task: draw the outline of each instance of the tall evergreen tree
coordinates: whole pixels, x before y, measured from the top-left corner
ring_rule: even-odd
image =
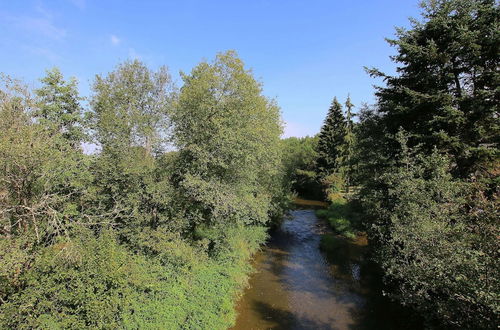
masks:
[[[388,41],[399,51],[393,58],[399,66],[395,76],[385,75],[377,70],[368,71],[373,75],[385,78],[386,86],[378,88],[376,109],[362,110],[356,138],[357,180],[363,184],[359,196],[365,211],[364,216],[377,260],[385,272],[385,279],[391,283],[391,294],[405,304],[413,306],[432,321],[436,318],[454,328],[469,329],[489,329],[498,322],[498,251],[491,246],[498,245],[498,189],[493,180],[475,180],[483,174],[498,179],[498,147],[500,128],[498,118],[499,91],[498,54],[499,39],[498,20],[500,12],[497,2],[490,0],[431,0],[423,2],[422,21],[412,20],[411,30],[398,29],[396,40]]]
[[[318,173],[323,177],[336,172],[339,171],[341,162],[342,152],[342,148],[344,143],[346,119],[345,118],[342,110],[342,106],[335,97],[330,107],[326,118],[319,134],[319,139],[317,148],[318,156],[316,164]]]
[[[344,180],[345,180],[346,190],[349,191],[349,187],[351,183],[351,178],[353,171],[352,167],[353,167],[352,161],[354,142],[355,137],[354,134],[354,124],[352,119],[353,115],[352,110],[354,106],[351,101],[350,96],[349,95],[345,103],[346,111],[346,121],[345,130],[343,151],[342,160],[342,169]]]
[[[498,154],[498,144],[500,137],[500,125],[498,119],[498,104],[500,104],[500,93],[498,88],[500,80],[498,51],[500,43],[498,24],[500,16],[500,8],[495,0],[460,0],[444,1],[423,1],[423,23],[413,19],[411,30],[397,29],[397,39],[387,41],[399,51],[392,59],[399,65],[396,76],[388,76],[375,69],[368,71],[374,76],[383,77],[387,83],[386,87],[380,87],[377,91],[379,110],[384,115],[384,121],[389,133],[394,134],[401,127],[411,134],[410,145],[422,144],[429,152],[435,145],[439,150],[452,154],[455,166],[454,171],[457,175],[464,177],[478,170],[484,169]]]

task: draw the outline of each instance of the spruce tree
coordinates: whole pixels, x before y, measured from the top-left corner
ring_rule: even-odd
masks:
[[[317,150],[318,152],[317,165],[317,171],[321,177],[325,177],[340,170],[342,151],[344,141],[346,121],[342,110],[342,106],[335,97],[330,107],[326,118],[320,132]]]
[[[353,170],[352,158],[353,152],[354,140],[355,138],[353,128],[354,124],[352,120],[353,115],[352,110],[354,106],[351,101],[350,97],[349,95],[345,103],[346,111],[346,119],[344,141],[342,156],[342,171],[346,186],[346,190],[349,191],[349,187],[351,183],[351,178]]]
[[[386,281],[394,285],[389,294],[416,309],[433,323],[435,318],[451,327],[466,329],[488,329],[498,322],[498,254],[494,247],[498,240],[498,196],[497,181],[499,128],[498,113],[499,96],[498,49],[499,44],[498,21],[500,10],[497,2],[489,0],[432,0],[423,2],[423,17],[422,21],[412,20],[412,27],[408,30],[399,29],[395,40],[388,41],[397,48],[397,53],[393,58],[398,65],[396,76],[388,76],[376,70],[370,70],[370,74],[385,78],[386,86],[379,88],[376,108],[360,112],[360,124],[356,127],[357,179],[362,185],[359,195],[373,250],[385,274]]]
[[[453,155],[454,173],[463,177],[485,168],[498,154],[498,144],[500,133],[500,125],[498,119],[498,105],[500,101],[498,86],[500,80],[498,55],[500,42],[498,23],[500,16],[500,8],[494,0],[453,0],[451,1],[426,1],[422,3],[423,11],[423,22],[413,20],[411,30],[398,29],[396,39],[387,41],[399,51],[392,59],[398,64],[397,76],[388,76],[375,69],[368,71],[374,76],[383,77],[387,83],[387,87],[380,87],[377,93],[379,110],[382,115],[389,134],[395,134],[401,127],[411,134],[410,145],[421,145],[429,151],[435,146],[442,152]],[[388,158],[396,156],[389,153]]]

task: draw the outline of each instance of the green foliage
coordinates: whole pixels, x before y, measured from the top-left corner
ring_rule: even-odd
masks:
[[[317,172],[323,177],[339,170],[341,160],[345,134],[346,120],[341,105],[335,97],[328,111],[327,116],[319,134],[319,137],[317,149],[318,154],[317,163]]]
[[[499,322],[499,292],[498,239],[498,112],[498,20],[500,9],[496,1],[457,0],[423,1],[423,21],[413,20],[411,30],[398,29],[396,39],[388,42],[397,48],[397,55],[392,57],[398,65],[397,76],[388,76],[374,69],[368,71],[371,75],[385,78],[386,86],[378,88],[376,108],[362,110],[359,124],[356,128],[355,182],[362,185],[358,196],[365,210],[364,218],[378,262],[382,267],[392,296],[404,304],[412,306],[429,320],[457,328],[488,329]]]
[[[318,137],[306,137],[300,138],[292,137],[281,140],[283,156],[283,162],[285,173],[285,179],[290,189],[301,197],[313,199],[323,199],[320,183],[318,177],[315,171],[315,164],[317,157],[317,149]]]
[[[307,136],[303,138],[291,137],[281,140],[283,152],[283,161],[286,173],[293,181],[293,175],[297,169],[312,171],[315,169],[315,163],[317,156],[317,151],[316,151],[318,140],[318,136],[311,137]]]
[[[317,150],[316,170],[318,174],[318,179],[322,185],[322,189],[326,199],[329,199],[329,195],[337,193],[343,190],[348,191],[351,184],[354,170],[354,164],[353,159],[355,138],[354,131],[353,115],[352,110],[354,106],[351,102],[350,97],[348,97],[345,104],[346,108],[345,116],[341,105],[335,97],[326,118],[319,135]]]
[[[88,328],[97,327],[113,329],[120,324],[119,314],[127,305],[132,293],[129,286],[141,273],[132,259],[123,248],[119,247],[109,233],[104,233],[99,240],[87,235],[79,236],[78,241],[63,241],[41,250],[38,256],[33,262],[29,270],[22,275],[23,289],[12,295],[7,302],[1,306],[2,312],[0,322],[1,326],[7,328]]]
[[[160,231],[148,233],[152,239],[144,241],[144,246],[141,250],[161,266],[155,276],[158,276],[151,283],[156,283],[156,290],[152,290],[135,301],[132,314],[125,315],[124,323],[126,328],[211,329],[226,329],[233,325],[235,319],[234,302],[237,295],[246,284],[248,275],[251,270],[248,259],[266,238],[265,228],[259,227],[228,227],[223,229],[208,229],[210,238],[199,237],[198,244],[194,246],[185,241],[180,240],[170,233],[166,235]],[[210,245],[210,252],[206,251]]]
[[[387,76],[374,69],[368,71],[374,76],[383,77],[387,85],[377,89],[379,111],[384,114],[383,120],[388,133],[395,134],[401,127],[411,135],[410,146],[422,144],[428,153],[435,146],[453,156],[453,161],[457,163],[454,172],[462,177],[479,170],[498,155],[498,137],[500,133],[500,126],[498,121],[499,85],[500,75],[498,71],[499,61],[498,55],[500,34],[498,28],[500,8],[494,0],[450,0],[448,1],[423,1],[423,21],[413,20],[411,30],[398,29],[396,39],[389,41],[390,45],[397,47],[398,54],[392,58],[398,65],[398,76]]]
[[[121,64],[116,69],[105,76],[97,76],[93,87],[94,93],[91,102],[93,112],[91,124],[95,132],[95,137],[103,150],[93,164],[95,197],[92,212],[96,215],[106,214],[109,222],[119,229],[123,239],[132,245],[136,244],[137,236],[146,226],[155,228],[161,225],[168,226],[176,230],[182,230],[184,225],[176,213],[172,200],[175,195],[170,179],[172,172],[168,163],[156,159],[165,160],[163,154],[169,130],[168,113],[171,109],[175,97],[171,79],[166,67],[160,67],[155,73],[139,61],[135,60]]]
[[[326,200],[329,201],[334,202],[338,199],[342,200],[343,198],[341,193],[345,186],[345,177],[337,173],[333,173],[321,179],[322,190],[326,196]]]
[[[171,105],[173,96],[173,90],[171,78],[166,67],[160,67],[156,73],[137,60],[122,63],[113,71],[106,76],[96,75],[93,87],[94,94],[91,100],[93,112],[91,117],[92,127],[95,131],[97,140],[105,151],[111,148],[122,152],[131,147],[143,147],[149,155],[154,151],[162,151],[168,120],[167,114]]]
[[[236,316],[233,303],[245,285],[251,268],[247,260],[266,239],[266,228],[253,225],[281,215],[286,202],[280,147],[281,124],[279,110],[275,103],[262,96],[262,89],[232,52],[218,56],[214,64],[201,63],[186,80],[179,98],[164,67],[154,72],[138,61],[123,63],[106,76],[96,76],[89,113],[84,120],[75,80],[67,82],[56,68],[48,72],[35,96],[21,83],[2,75],[0,94],[0,328],[83,329],[149,328],[154,329],[226,329],[233,325]],[[79,145],[86,139],[83,133],[90,133],[99,150],[93,155],[84,155]],[[176,142],[176,151],[168,151],[167,142]],[[170,124],[170,115],[174,121],[174,130]]]
[[[361,226],[358,213],[354,209],[352,203],[342,197],[338,197],[337,199],[333,200],[330,206],[326,209],[317,210],[316,214],[318,217],[326,219],[336,234],[342,235],[347,238],[352,239],[356,237],[356,232],[360,230]],[[324,238],[329,241],[324,243],[325,246],[330,245],[327,243],[332,241],[330,238]]]
[[[8,301],[0,306],[0,328],[77,328],[82,329],[149,328],[153,329],[162,328],[174,329],[183,328],[226,329],[233,324],[235,317],[233,302],[237,294],[246,283],[251,268],[247,261],[266,237],[264,228],[233,227],[217,233],[218,239],[212,259],[205,253],[202,246],[195,247],[167,232],[149,231],[150,237],[139,254],[133,254],[116,240],[112,231],[105,231],[98,239],[91,232],[81,232],[76,240],[60,242],[39,251],[29,270],[22,275],[20,289],[9,297]]]
[[[38,97],[38,106],[34,116],[42,126],[49,130],[51,135],[58,134],[74,148],[80,148],[80,144],[86,137],[83,125],[84,123],[83,110],[80,104],[81,98],[78,93],[78,88],[76,78],[71,78],[67,83],[58,68],[54,68],[46,71],[47,76],[40,80],[43,84],[41,88],[37,89],[35,92]]]
[[[354,129],[353,114],[352,110],[354,106],[351,102],[349,95],[345,103],[346,111],[346,115],[345,113],[346,120],[344,140],[342,151],[342,165],[340,169],[340,172],[344,178],[345,185],[347,193],[349,192],[349,188],[352,182],[351,178],[353,174],[354,170],[354,166],[353,159],[355,139]]]
[[[85,186],[91,179],[86,169],[85,157],[74,144],[76,140],[67,141],[66,130],[56,131],[47,128],[47,123],[34,121],[32,116],[37,116],[37,103],[25,86],[5,76],[2,87],[0,93],[0,217],[2,232],[6,236],[27,234],[32,231],[38,242],[50,240],[55,235],[67,234],[69,227],[82,220],[78,215],[78,209],[82,206],[81,202],[82,196],[86,195]]]
[[[183,75],[184,85],[181,90],[178,102],[172,115],[175,141],[179,149],[179,156],[177,160],[178,177],[176,183],[185,199],[192,201],[187,218],[193,226],[200,223],[267,223],[270,214],[279,213],[279,200],[284,194],[281,163],[280,137],[282,129],[279,109],[275,103],[263,96],[261,84],[255,80],[234,52],[227,52],[218,55],[213,63],[202,62],[192,70],[191,75]]]
[[[400,301],[421,310],[431,318],[437,316],[448,323],[470,328],[488,328],[495,320],[500,307],[498,303],[499,281],[498,266],[498,252],[489,249],[495,242],[498,229],[493,229],[491,220],[496,212],[491,207],[482,209],[483,217],[478,223],[474,215],[467,211],[468,184],[453,179],[449,171],[449,164],[447,159],[435,152],[429,156],[412,155],[410,150],[403,145],[400,164],[387,171],[381,178],[384,187],[365,196],[365,205],[373,207],[368,211],[377,216],[371,227],[371,236],[376,240],[378,248],[378,260],[384,269],[388,280],[397,285],[393,293]]]

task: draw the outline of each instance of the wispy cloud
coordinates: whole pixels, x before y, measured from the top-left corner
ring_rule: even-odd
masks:
[[[56,15],[50,10],[45,7],[42,2],[38,1],[34,6],[30,12],[26,11],[20,13],[16,13],[0,10],[0,29],[5,29],[7,33],[3,36],[2,40],[14,43],[26,53],[30,53],[38,57],[47,59],[50,62],[55,63],[61,60],[61,55],[54,51],[67,36],[67,31],[56,24]]]
[[[36,11],[42,15],[36,17],[23,15],[14,15],[0,11],[0,19],[6,23],[17,28],[24,30],[32,34],[42,35],[51,39],[58,40],[64,39],[68,33],[64,28],[57,27],[53,21],[53,15],[48,11],[40,6],[36,6]]]
[[[121,39],[117,37],[118,36],[112,34],[111,36],[110,34],[110,41],[112,45],[116,46],[120,44],[121,43]]]
[[[30,52],[36,55],[45,57],[47,59],[52,62],[57,62],[61,58],[59,55],[47,48],[41,47],[34,47],[26,46],[25,49]]]
[[[86,0],[69,0],[69,2],[70,2],[78,8],[82,10],[85,9],[86,5]]]

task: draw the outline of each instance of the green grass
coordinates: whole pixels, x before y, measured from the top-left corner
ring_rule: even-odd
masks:
[[[321,250],[328,252],[334,252],[338,250],[344,246],[345,244],[345,239],[342,238],[337,235],[329,234],[325,234],[321,236],[320,246]]]
[[[326,209],[318,210],[316,212],[317,216],[326,220],[327,220],[334,232],[346,238],[353,239],[356,237],[356,233],[360,228],[360,223],[358,214],[354,210],[352,203],[343,198],[338,198],[331,202],[333,203]]]

